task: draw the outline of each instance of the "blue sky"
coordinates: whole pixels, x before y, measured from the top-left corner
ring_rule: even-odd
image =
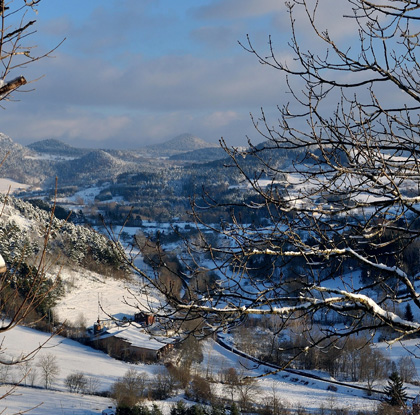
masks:
[[[279,73],[259,64],[257,60],[238,45],[249,34],[257,47],[265,50],[269,34],[274,38],[280,59],[290,59],[290,50],[286,47],[290,34],[288,17],[283,0],[91,0],[42,0],[38,7],[38,13],[27,17],[37,19],[37,32],[31,39],[41,53],[53,47],[65,37],[66,41],[54,54],[54,59],[45,59],[27,67],[23,72],[27,79],[43,78],[30,86],[36,89],[31,93],[14,95],[20,102],[7,102],[3,111],[2,131],[18,142],[25,144],[48,138],[56,138],[76,146],[108,148],[134,148],[165,141],[185,132],[192,133],[209,142],[216,142],[222,137],[231,145],[245,144],[247,135],[255,141],[261,140],[251,124],[250,112],[257,114],[262,107],[275,118],[275,106],[286,102],[285,83]],[[337,4],[332,0],[323,0],[324,3]],[[342,24],[338,33],[345,34]],[[307,29],[302,29],[303,40]]]

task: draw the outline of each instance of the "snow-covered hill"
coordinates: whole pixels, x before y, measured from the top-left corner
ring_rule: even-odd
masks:
[[[45,139],[47,140],[38,141],[27,146],[30,149],[39,153],[58,156],[63,157],[80,157],[90,151],[86,149],[75,148],[59,140],[55,139]]]
[[[203,140],[198,137],[188,133],[184,133],[177,136],[170,140],[160,144],[147,146],[137,151],[154,157],[168,157],[173,155],[206,148],[220,148],[219,144],[209,143]]]
[[[140,166],[137,164],[132,162],[128,162],[115,157],[103,150],[95,150],[79,158],[67,161],[57,164],[56,169],[61,184],[88,183],[95,183],[100,179],[106,179],[110,180],[115,178],[119,175],[126,172],[134,173],[140,170]]]
[[[33,185],[41,182],[51,175],[53,171],[51,164],[46,160],[41,160],[36,158],[36,153],[26,147],[16,143],[9,137],[2,133],[0,133],[0,161],[2,163],[0,167],[0,177],[6,177],[22,183]]]
[[[51,339],[47,347],[39,352],[34,361],[34,369],[37,360],[44,354],[52,354],[56,356],[60,372],[53,385],[54,391],[19,387],[15,394],[0,402],[0,409],[6,408],[5,415],[28,409],[40,404],[41,406],[31,411],[31,415],[39,415],[49,413],[58,413],[63,415],[78,414],[97,414],[113,402],[108,399],[95,397],[87,395],[83,396],[66,392],[64,381],[67,375],[80,371],[90,378],[95,378],[98,382],[98,391],[105,391],[130,368],[147,374],[152,379],[162,368],[157,365],[131,364],[115,360],[102,353],[67,339],[57,336]],[[363,392],[354,392],[340,386],[336,391],[328,390],[328,382],[313,381],[281,372],[280,373],[257,379],[258,395],[257,401],[263,404],[275,394],[284,405],[293,409],[300,407],[313,412],[322,406],[342,408],[353,410],[359,408],[365,410],[374,409],[376,402],[363,396]],[[213,392],[220,396],[226,396],[225,387],[217,381],[219,372],[226,368],[235,367],[245,375],[258,376],[266,372],[267,368],[253,364],[224,349],[211,340],[205,343],[204,360],[201,365],[201,371],[212,375],[215,380],[211,385]],[[48,335],[31,329],[18,327],[5,335],[4,342],[7,355],[16,355],[20,352],[35,347],[46,340]],[[174,397],[165,402],[157,402],[167,414],[173,401],[184,398],[183,391],[179,391]],[[16,368],[9,375],[10,382],[19,375]],[[0,392],[5,390],[8,386],[2,386]]]
[[[127,300],[133,305],[145,303],[146,299],[142,293],[142,282],[135,279],[116,279],[77,267],[62,267],[60,271],[60,277],[63,281],[66,287],[65,295],[59,300],[54,308],[54,313],[57,319],[61,322],[66,322],[72,325],[84,321],[88,326],[92,326],[99,316],[100,319],[108,318],[108,315],[122,319],[124,316],[131,317],[139,310],[127,304]]]
[[[77,372],[81,372],[90,379],[94,379],[98,391],[108,391],[114,382],[130,368],[140,372],[146,372],[151,380],[163,367],[159,365],[131,364],[115,360],[101,352],[59,336],[54,336],[34,358],[32,365],[32,371],[38,370],[36,365],[41,356],[49,354],[56,356],[60,372],[53,385],[54,391],[43,390],[40,378],[33,383],[39,388],[18,387],[13,395],[4,400],[0,400],[0,413],[3,408],[6,415],[36,407],[30,413],[37,415],[48,413],[71,414],[97,414],[111,403],[109,399],[92,396],[71,394],[66,391],[65,380],[68,375]],[[225,386],[219,382],[221,370],[234,367],[244,376],[257,376],[256,386],[259,390],[255,400],[262,405],[275,395],[287,407],[294,409],[301,407],[309,411],[314,411],[323,406],[355,410],[359,409],[368,410],[375,408],[377,402],[365,396],[364,392],[341,386],[331,389],[328,381],[310,380],[299,375],[293,376],[284,372],[259,378],[271,369],[239,357],[212,341],[206,341],[203,361],[196,371],[211,378],[211,389],[217,396],[226,396]],[[142,298],[141,290],[142,282],[135,279],[116,279],[86,270],[79,265],[70,263],[61,267],[60,274],[66,290],[54,309],[59,320],[74,323],[84,320],[87,325],[91,325],[98,317],[103,318],[107,314],[119,316],[132,315],[134,309],[127,305],[125,299],[134,304]],[[50,335],[25,327],[18,327],[3,334],[2,341],[4,352],[2,358],[13,358],[44,343]],[[43,223],[49,215],[22,201],[10,198],[10,202],[5,208],[2,219],[4,223],[12,222],[23,232],[37,232],[37,224]],[[19,368],[6,369],[0,365],[0,374],[3,382],[16,382],[19,378]],[[182,389],[168,402],[158,404],[168,413],[173,400],[184,398],[184,393]],[[397,358],[403,353],[409,353],[401,348],[395,347],[385,353],[394,353]],[[74,229],[79,229],[81,233],[77,233],[80,243],[85,232],[73,224]],[[65,229],[66,224],[61,221],[56,229]],[[414,396],[417,391],[413,388],[409,390],[410,396]],[[53,274],[59,272],[53,266],[49,271]],[[5,390],[10,386],[2,385],[0,392]]]
[[[47,228],[51,225],[51,235],[48,246],[48,252],[52,255],[59,255],[62,263],[66,260],[79,264],[90,257],[94,262],[114,264],[118,266],[119,260],[109,241],[106,237],[90,228],[74,224],[68,221],[56,219],[51,220],[51,214],[34,206],[28,202],[9,196],[0,195],[0,204],[2,208],[0,227],[0,253],[10,264],[18,257],[21,261],[36,256],[43,248]]]

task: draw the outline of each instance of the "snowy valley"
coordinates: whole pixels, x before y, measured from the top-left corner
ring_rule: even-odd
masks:
[[[224,175],[223,161],[182,162],[169,160],[177,152],[172,146],[170,153],[159,153],[157,147],[142,153],[111,154],[103,151],[92,152],[65,147],[52,142],[22,150],[19,157],[30,161],[23,170],[4,166],[8,178],[1,180],[2,203],[0,252],[10,268],[18,271],[23,263],[34,265],[43,251],[45,232],[50,226],[45,275],[54,287],[47,317],[43,319],[42,330],[54,333],[63,323],[68,336],[54,335],[36,330],[33,323],[28,321],[4,333],[2,341],[3,360],[11,361],[45,344],[23,368],[28,371],[26,377],[21,365],[1,369],[1,392],[12,391],[0,404],[4,414],[12,414],[31,409],[30,414],[100,414],[102,410],[116,404],[111,394],[113,385],[131,369],[144,375],[151,399],[143,401],[149,405],[154,401],[167,415],[178,400],[187,400],[190,405],[197,403],[167,369],[170,361],[179,362],[181,352],[174,350],[166,357],[153,362],[121,355],[117,360],[108,343],[108,354],[92,347],[95,340],[95,323],[109,326],[103,337],[111,335],[112,327],[119,331],[133,320],[136,313],[156,309],[161,300],[144,279],[128,270],[107,239],[108,231],[119,237],[120,248],[128,254],[132,252],[130,246],[135,237],[149,239],[179,260],[185,253],[182,239],[199,239],[200,230],[187,213],[189,203],[186,193],[196,190],[201,177],[207,177],[210,187],[228,201],[238,197],[250,204],[249,185],[240,182],[235,174]],[[298,374],[282,371],[270,374],[274,367],[255,362],[253,358],[268,359],[273,345],[280,351],[288,339],[276,334],[275,322],[260,318],[220,334],[228,345],[247,353],[250,358],[241,357],[216,342],[217,337],[202,340],[201,348],[202,358],[191,364],[191,375],[206,379],[213,399],[229,406],[231,400],[240,401],[245,393],[252,412],[263,409],[274,400],[284,409],[299,413],[365,413],[375,411],[380,402],[388,374],[385,370],[376,378],[335,378],[325,370],[307,369],[304,359],[297,361]],[[418,392],[419,359],[411,359],[417,351],[403,347],[409,344],[415,348],[416,340],[390,345],[383,343],[379,332],[371,349],[381,354],[369,355],[383,360],[383,367],[399,367],[402,357],[413,362],[411,383],[405,383],[409,397],[414,398]],[[36,184],[27,176],[36,177],[36,172],[47,160],[51,170],[53,157],[57,160],[58,188],[52,187],[52,176]],[[339,289],[350,285],[357,286],[362,276],[362,270],[347,268],[340,279],[323,282]],[[44,384],[40,362],[43,356],[54,356],[57,372],[50,384]],[[275,185],[278,190],[294,183],[297,193],[302,185],[297,176],[290,176],[287,181],[280,177],[270,180],[259,178],[260,185]],[[156,380],[163,377],[174,387],[165,399],[157,400],[151,396]],[[81,373],[91,386],[80,393],[69,393],[68,376]],[[229,368],[239,376],[252,378],[247,391],[230,386],[226,378]],[[269,222],[267,216],[255,215],[246,219],[253,224],[253,232],[259,232]],[[140,252],[135,252],[135,263],[143,272],[153,274],[153,269]],[[346,358],[363,365],[357,344]],[[205,219],[223,221],[228,217],[227,212],[220,209]],[[132,324],[150,343],[154,342],[149,329],[139,328]],[[296,154],[279,157],[278,163],[284,163]],[[146,202],[131,209],[131,202],[141,199]],[[300,336],[298,327],[293,327],[295,341]],[[305,377],[305,371],[310,375],[315,374],[324,380]],[[56,202],[55,217],[50,214]],[[200,253],[205,263],[211,260]],[[333,369],[342,375],[344,369]],[[4,138],[13,149],[13,142]],[[346,323],[337,320],[337,327]],[[5,309],[4,322],[9,317]],[[369,389],[354,389],[351,385]]]

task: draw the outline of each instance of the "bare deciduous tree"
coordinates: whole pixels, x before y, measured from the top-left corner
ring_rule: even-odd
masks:
[[[65,380],[65,384],[69,391],[69,392],[74,393],[85,393],[87,389],[88,384],[88,380],[86,376],[81,372],[77,372],[68,375]]]
[[[27,80],[22,72],[27,70],[28,65],[50,55],[54,49],[37,54],[35,46],[30,40],[33,33],[36,22],[33,18],[36,14],[35,6],[42,0],[30,0],[19,1],[11,0],[7,2],[0,1],[0,101],[4,102],[10,100],[18,89],[33,80]],[[18,283],[14,269],[18,266],[19,260],[14,264],[6,264],[0,255],[0,312],[2,316],[0,323],[0,333],[4,334],[22,322],[32,314],[36,308],[43,304],[53,288],[45,289],[47,264],[45,258],[46,251],[51,229],[47,227],[44,242],[44,248],[37,260],[36,265],[27,276],[31,282],[26,282],[26,293],[22,295],[20,283]],[[0,367],[15,365],[26,368],[27,372],[22,374],[22,380],[27,378],[32,385],[37,371],[29,368],[29,362],[44,345],[40,345],[39,347],[11,361],[0,359]],[[0,398],[1,399],[11,393],[14,388],[10,388]],[[3,205],[0,209],[0,216],[4,209]],[[0,167],[5,161],[1,160]]]
[[[132,408],[143,399],[146,397],[146,384],[148,377],[147,373],[143,372],[139,372],[134,369],[129,369],[112,387],[112,396],[116,403],[117,407],[123,407]]]
[[[35,19],[30,20],[31,17],[35,16],[35,6],[39,4],[42,0],[19,2],[12,0],[8,2],[0,1],[0,58],[1,62],[0,79],[0,100],[5,100],[11,97],[11,94],[28,82],[22,74],[17,74],[18,70],[23,70],[27,65],[50,55],[55,48],[40,54],[35,54],[35,45],[30,43],[28,40],[35,31],[34,26],[37,23]]]
[[[237,386],[237,391],[240,408],[244,411],[251,411],[252,407],[260,393],[258,385],[256,379],[251,377],[246,377],[241,374],[241,380]]]
[[[39,367],[45,388],[49,389],[54,381],[57,377],[60,372],[60,369],[58,364],[57,359],[53,354],[49,353],[41,356],[38,361],[37,366]]]
[[[398,364],[399,374],[403,382],[412,382],[417,376],[417,372],[416,367],[413,360],[410,356],[403,356],[398,360]]]
[[[420,236],[420,124],[419,120],[420,102],[419,32],[418,27],[420,4],[411,0],[347,0],[348,12],[343,18],[343,25],[353,24],[356,40],[333,35],[319,18],[322,2],[314,0],[291,0],[287,5],[291,27],[290,49],[294,59],[282,61],[270,37],[267,50],[257,50],[250,37],[241,45],[263,65],[278,72],[288,89],[290,101],[278,107],[278,117],[273,121],[263,112],[252,120],[256,129],[265,142],[245,149],[229,148],[222,139],[222,145],[231,160],[230,165],[242,175],[247,197],[227,206],[232,214],[230,220],[216,225],[205,224],[199,219],[203,201],[192,203],[198,231],[203,227],[219,235],[216,244],[207,242],[206,232],[200,232],[200,246],[188,245],[189,258],[185,258],[183,272],[167,269],[171,276],[183,285],[181,292],[176,282],[162,284],[156,276],[143,271],[129,258],[132,268],[164,296],[165,302],[152,310],[160,317],[168,317],[167,323],[176,325],[177,320],[203,320],[207,323],[196,327],[217,330],[237,324],[250,315],[278,315],[283,322],[277,331],[287,330],[294,320],[305,323],[300,326],[307,341],[297,353],[305,353],[311,346],[328,347],[344,337],[362,333],[373,335],[380,328],[388,341],[395,341],[420,331],[420,322],[405,319],[401,310],[409,301],[413,308],[420,308],[417,286],[420,264],[408,259],[407,253]],[[203,271],[215,271],[219,279],[203,290],[189,284],[190,278]],[[312,32],[311,43],[305,46],[298,31],[303,18]],[[204,194],[205,209],[220,208],[216,195]],[[261,217],[260,224],[249,223],[247,213],[252,211]],[[213,259],[213,266],[201,261],[204,254]],[[161,269],[166,269],[165,256],[156,261]]]
[[[232,403],[234,400],[235,390],[237,386],[240,382],[240,378],[238,373],[236,369],[232,367],[225,369],[221,372],[221,380],[222,382],[230,393],[230,398]]]

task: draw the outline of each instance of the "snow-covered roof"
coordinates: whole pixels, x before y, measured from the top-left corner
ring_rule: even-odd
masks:
[[[0,254],[0,273],[2,273],[6,271],[6,265],[4,260],[2,256]]]
[[[167,344],[173,343],[174,339],[166,338],[158,338],[147,333],[144,330],[141,326],[135,323],[128,323],[122,326],[118,326],[108,329],[106,333],[99,337],[102,339],[112,337],[120,338],[130,343],[132,346],[145,349],[157,351],[161,349]]]

